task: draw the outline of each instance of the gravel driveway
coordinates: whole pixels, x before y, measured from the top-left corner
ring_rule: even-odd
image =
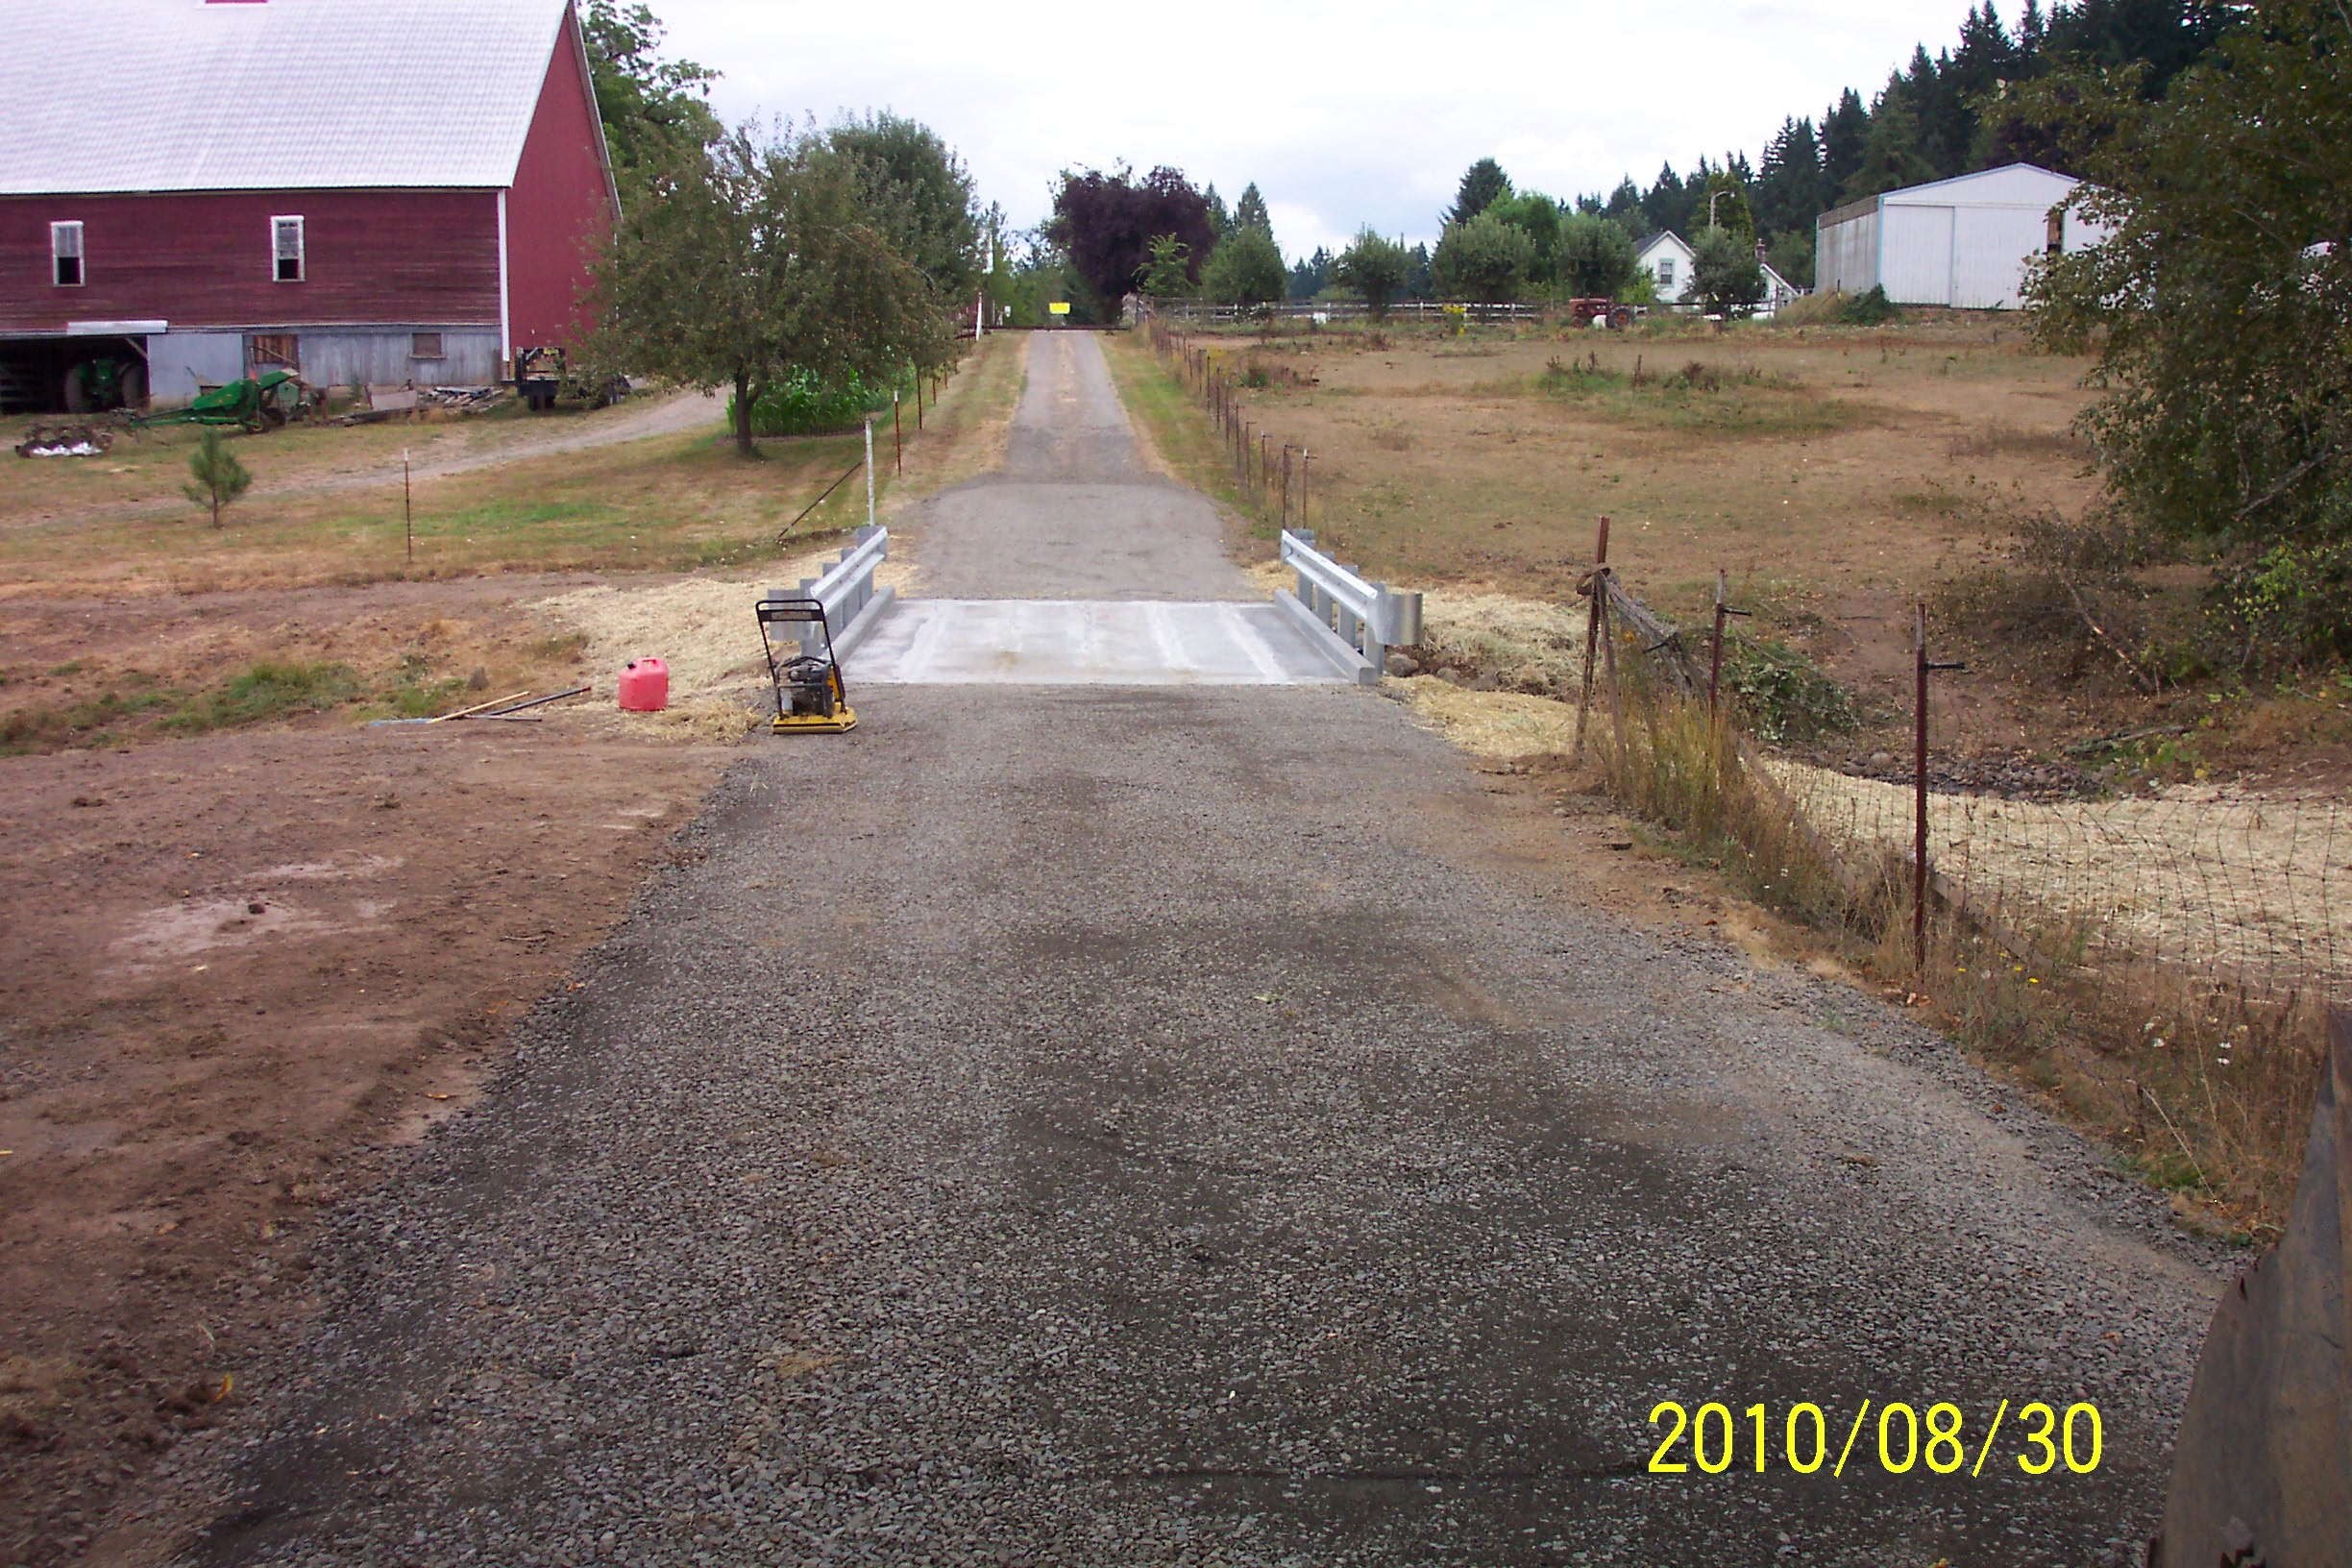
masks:
[[[343,1211],[318,1256],[327,1309],[309,1341],[265,1378],[245,1427],[176,1454],[185,1505],[212,1522],[187,1560],[210,1563],[2126,1563],[2156,1520],[2171,1432],[2217,1264],[2176,1237],[2156,1201],[1933,1036],[1846,988],[1751,964],[1714,941],[1666,942],[1562,898],[1544,863],[1550,821],[1495,794],[1396,704],[1358,688],[890,688],[864,691],[854,735],[754,743],[624,928],[527,1023],[512,1068],[373,1196]],[[1983,1474],[1885,1473],[1872,1424],[1837,1479],[1830,1467],[1863,1399],[1960,1406],[1969,1463],[1999,1400],[2008,1419]],[[2095,1402],[2103,1421],[2095,1471],[2021,1474],[2020,1405]],[[1734,1463],[1652,1475],[1654,1405],[1727,1406]],[[1827,1459],[1811,1475],[1789,1470],[1781,1428],[1798,1401],[1825,1410]],[[963,519],[1003,515],[986,485],[948,496],[927,517],[926,574]],[[1090,503],[1100,534],[1134,526],[1109,482]],[[1081,373],[1093,342],[1038,337],[1031,359],[1065,353]],[[1753,1472],[1752,1404],[1765,1405],[1770,1464]]]

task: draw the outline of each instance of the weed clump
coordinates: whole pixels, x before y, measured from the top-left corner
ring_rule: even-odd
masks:
[[[357,684],[351,672],[341,664],[261,661],[193,702],[166,726],[191,733],[320,711],[341,704],[357,694]]]

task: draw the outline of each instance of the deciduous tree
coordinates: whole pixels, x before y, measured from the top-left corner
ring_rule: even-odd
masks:
[[[622,5],[615,0],[590,0],[581,16],[583,40],[589,60],[592,85],[616,173],[624,179],[645,164],[663,162],[677,154],[720,137],[723,129],[708,104],[709,86],[721,74],[695,62],[661,59],[664,27],[647,4]]]
[[[1704,313],[1728,318],[1748,315],[1765,295],[1766,283],[1751,241],[1745,241],[1727,229],[1704,231],[1693,241],[1692,290]]]
[[[911,363],[935,364],[944,358],[948,306],[920,268],[894,245],[888,215],[875,211],[864,170],[819,135],[787,132],[767,142],[739,130],[709,148],[678,156],[646,183],[650,197],[626,211],[601,273],[605,326],[596,356],[700,388],[731,387],[739,448],[753,456],[752,405],[769,388],[796,373],[831,385],[853,376],[883,383]]]
[[[1444,296],[1491,305],[1515,300],[1525,283],[1534,247],[1526,231],[1486,211],[1466,222],[1446,227],[1432,261],[1436,284]]]
[[[982,268],[980,225],[973,180],[962,160],[934,131],[911,119],[886,111],[841,121],[826,134],[830,147],[855,164],[866,186],[868,203],[902,256],[914,262],[944,298],[962,303],[973,297]]]
[[[1405,288],[1411,260],[1402,245],[1365,228],[1334,262],[1333,275],[1337,285],[1362,296],[1374,320],[1385,320],[1389,306]]]
[[[1235,233],[1217,246],[1203,274],[1203,291],[1215,302],[1247,306],[1264,306],[1286,298],[1289,273],[1271,236],[1260,229],[1244,227],[1237,222]]]
[[[2338,0],[2265,0],[2217,45],[2213,59],[2180,73],[2158,103],[2144,100],[2138,72],[2078,73],[2035,84],[2034,111],[2074,148],[2087,181],[2070,198],[2064,221],[2111,228],[2105,241],[2044,259],[2028,287],[2035,331],[2046,347],[2097,354],[2094,380],[2107,395],[2083,417],[2112,502],[2172,536],[2206,541],[2239,568],[2235,591],[2246,615],[2312,647],[2352,657],[2352,16]]]
[[[1116,321],[1119,302],[1148,261],[1152,241],[1170,234],[1187,247],[1190,278],[1195,280],[1219,240],[1211,224],[1206,199],[1177,169],[1162,166],[1138,182],[1124,166],[1108,175],[1096,170],[1063,172],[1043,235],[1062,250],[1094,297],[1098,319]]]
[[[1618,222],[1606,217],[1578,211],[1562,221],[1558,246],[1558,282],[1574,295],[1585,297],[1614,297],[1632,278],[1636,265],[1636,247],[1631,235]]]

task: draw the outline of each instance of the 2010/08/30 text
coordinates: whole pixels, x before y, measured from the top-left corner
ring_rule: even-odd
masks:
[[[1737,1417],[1724,1402],[1704,1402],[1693,1412],[1678,1402],[1662,1401],[1650,1412],[1649,1423],[1662,1434],[1646,1467],[1653,1474],[1703,1473],[1716,1476],[1739,1468],[1760,1473],[1775,1467],[1808,1476],[1827,1468],[1834,1478],[1872,1461],[1885,1474],[1904,1475],[1921,1466],[1937,1475],[1981,1477],[1997,1453],[2027,1476],[2093,1473],[2100,1461],[2103,1435],[2098,1409],[2088,1403],[2070,1404],[2062,1413],[2048,1402],[2030,1402],[2011,1415],[2009,1400],[2002,1399],[1975,1440],[1958,1405],[1937,1401],[1922,1412],[1909,1403],[1864,1400],[1850,1423],[1834,1422],[1820,1406],[1804,1401],[1789,1407],[1776,1423],[1763,1403],[1750,1405]],[[1844,1442],[1831,1453],[1836,1428],[1846,1424]],[[2012,1446],[1996,1451],[2006,1422]]]

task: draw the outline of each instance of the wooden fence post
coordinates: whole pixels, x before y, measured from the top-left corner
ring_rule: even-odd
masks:
[[[1585,723],[1594,692],[1596,651],[1601,627],[1605,619],[1605,594],[1599,575],[1605,570],[1609,519],[1604,515],[1599,523],[1594,570],[1587,579],[1588,623],[1582,673],[1581,691],[1573,753],[1580,760],[1583,749]]]

